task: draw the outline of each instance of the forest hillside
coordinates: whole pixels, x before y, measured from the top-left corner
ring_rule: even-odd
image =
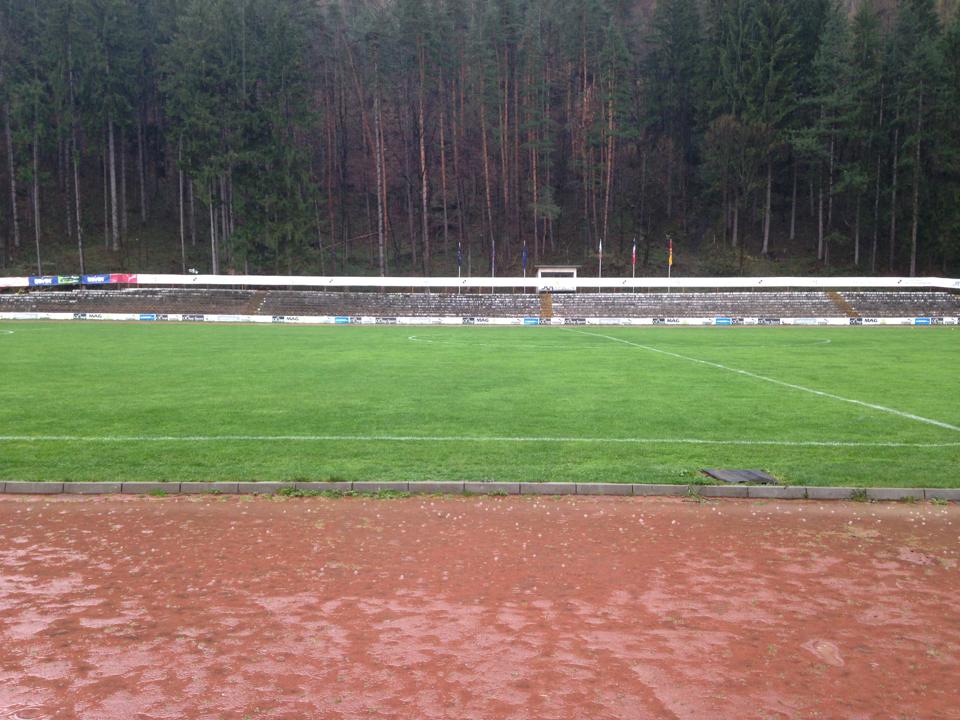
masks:
[[[629,274],[635,244],[638,275],[661,273],[672,240],[678,274],[960,273],[960,18],[956,0],[134,0],[5,0],[0,6],[0,264],[3,274],[131,270],[321,274],[518,274],[543,261],[576,263],[595,273],[602,250],[604,274]]]

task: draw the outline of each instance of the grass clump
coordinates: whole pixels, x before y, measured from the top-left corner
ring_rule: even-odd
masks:
[[[275,495],[280,497],[295,498],[320,497],[331,499],[356,496],[358,494],[349,490],[330,490],[304,489],[292,487],[285,487],[276,491]]]

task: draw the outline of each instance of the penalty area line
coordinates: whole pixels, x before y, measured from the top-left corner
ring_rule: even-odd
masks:
[[[914,449],[960,448],[960,443],[861,442],[853,441],[812,441],[688,438],[631,438],[520,436],[425,436],[383,435],[202,435],[180,436],[140,435],[118,436],[44,435],[0,435],[0,442],[41,443],[45,442],[102,443],[175,442],[188,443],[226,442],[301,442],[306,443],[341,442],[420,443],[507,443],[546,444],[575,443],[623,445],[703,445],[758,446],[809,448],[891,448]]]
[[[575,333],[604,339],[656,353],[715,368],[743,376],[822,397],[870,409],[938,427],[960,433],[960,427],[939,420],[928,418],[877,404],[854,399],[780,380],[748,371],[705,360],[610,336],[582,331],[570,330]]]

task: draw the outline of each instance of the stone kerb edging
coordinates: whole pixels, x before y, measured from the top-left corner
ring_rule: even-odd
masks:
[[[207,482],[39,482],[8,481],[0,483],[0,493],[48,495],[65,494],[223,494],[272,494],[284,489],[308,492],[332,492],[370,494],[389,492],[420,494],[477,495],[562,495],[672,497],[734,498],[788,500],[823,500],[920,501],[939,500],[960,502],[960,489],[932,488],[858,488],[843,487],[711,485],[670,485],[611,483],[568,483],[554,482],[532,483],[499,482]]]

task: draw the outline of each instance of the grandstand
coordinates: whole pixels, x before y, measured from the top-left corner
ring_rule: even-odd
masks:
[[[0,313],[146,314],[167,315],[226,315],[272,317],[469,318],[537,319],[568,318],[640,319],[729,317],[736,318],[864,318],[955,317],[960,315],[960,295],[944,290],[903,291],[899,290],[846,291],[828,290],[694,291],[590,292],[561,293],[543,292],[428,292],[326,291],[316,290],[141,287],[128,289],[49,289],[0,293]]]

